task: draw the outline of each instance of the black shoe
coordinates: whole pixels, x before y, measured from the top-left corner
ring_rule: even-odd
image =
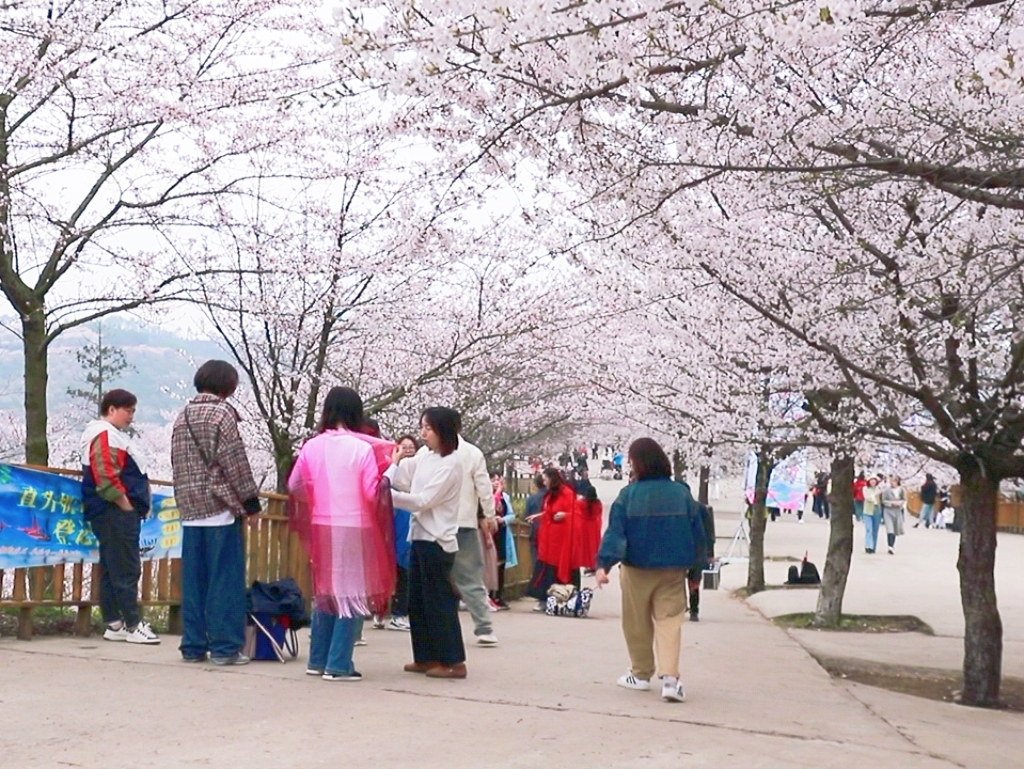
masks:
[[[690,615],[690,621],[693,622],[698,622],[699,620],[699,613],[697,612],[691,612]]]

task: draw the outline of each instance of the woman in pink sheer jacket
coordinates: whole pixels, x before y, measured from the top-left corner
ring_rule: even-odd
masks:
[[[331,681],[358,681],[363,677],[353,667],[353,647],[361,635],[364,618],[386,607],[394,586],[395,569],[390,484],[383,476],[378,456],[390,464],[390,452],[394,444],[361,433],[364,419],[362,400],[352,388],[334,387],[326,397],[318,433],[303,445],[289,478],[291,525],[298,533],[309,554],[313,593],[313,615],[310,652],[307,673]]]

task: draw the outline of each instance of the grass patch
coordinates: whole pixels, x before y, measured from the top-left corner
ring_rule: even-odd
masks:
[[[874,633],[917,632],[934,635],[932,628],[916,616],[908,615],[843,615],[837,628],[819,628],[814,625],[814,613],[795,613],[774,617],[771,621],[775,624],[786,628],[824,630],[845,632]]]
[[[817,661],[834,678],[851,681],[896,692],[943,702],[958,703],[963,684],[962,675],[959,671],[896,665],[844,658],[816,657]],[[1024,714],[1024,679],[1005,677],[1001,680],[1000,693],[1003,709]]]

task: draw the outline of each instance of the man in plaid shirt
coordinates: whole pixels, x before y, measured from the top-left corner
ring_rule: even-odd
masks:
[[[182,599],[183,633],[180,649],[185,662],[201,662],[208,654],[213,665],[245,665],[249,659],[240,653],[244,640],[245,612],[245,579],[241,517],[260,512],[258,492],[239,432],[237,412],[224,400],[233,394],[239,381],[236,369],[226,361],[210,360],[199,368],[193,380],[198,394],[180,413],[173,427],[171,457],[176,500],[183,529],[182,560]]]

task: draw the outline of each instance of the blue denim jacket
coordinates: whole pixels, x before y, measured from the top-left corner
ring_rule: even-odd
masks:
[[[689,568],[698,565],[699,555],[705,537],[698,505],[693,499],[687,486],[668,479],[647,479],[630,484],[621,491],[611,508],[608,527],[602,539],[597,559],[597,567],[606,570],[620,561],[633,567],[650,569]]]

